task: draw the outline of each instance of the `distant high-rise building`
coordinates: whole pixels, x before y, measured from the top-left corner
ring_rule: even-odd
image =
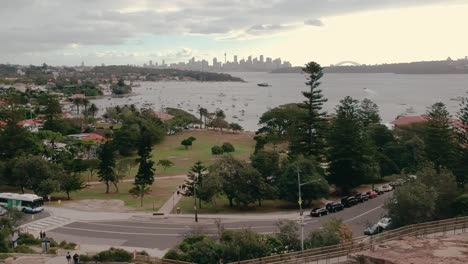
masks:
[[[216,67],[217,63],[217,59],[215,56],[213,59],[213,66]]]
[[[83,60],[81,63],[81,67],[84,67],[85,65]]]
[[[264,55],[260,55],[260,62],[263,63],[264,61]]]
[[[153,65],[153,61],[151,60],[149,60],[149,66],[152,67]]]
[[[236,63],[237,65],[238,61],[238,56],[236,55],[234,55],[234,63]]]

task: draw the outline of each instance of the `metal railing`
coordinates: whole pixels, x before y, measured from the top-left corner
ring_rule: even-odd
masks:
[[[418,224],[410,225],[392,230],[386,231],[380,234],[372,236],[363,236],[355,238],[350,241],[336,245],[310,249],[302,252],[294,252],[241,261],[232,263],[244,264],[265,263],[270,263],[274,264],[278,263],[311,263],[326,260],[326,263],[339,263],[347,260],[349,255],[353,253],[365,250],[373,250],[375,246],[384,242],[410,236],[421,237],[425,237],[431,235],[445,235],[450,232],[457,233],[463,233],[468,231],[468,217],[455,218]]]

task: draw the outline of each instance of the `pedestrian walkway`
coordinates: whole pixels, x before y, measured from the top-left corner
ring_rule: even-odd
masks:
[[[39,236],[39,232],[41,231],[45,232],[68,224],[74,221],[70,219],[65,217],[57,216],[50,216],[36,221],[25,224],[19,227],[20,229],[37,236]]]
[[[179,191],[175,191],[171,197],[165,202],[163,206],[162,205],[158,211],[159,214],[169,215],[170,214],[175,214],[175,208],[177,204],[181,199],[184,196],[180,193],[177,192]]]

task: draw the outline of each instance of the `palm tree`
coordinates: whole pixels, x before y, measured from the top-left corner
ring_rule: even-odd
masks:
[[[199,111],[200,117],[200,121],[204,123],[204,127],[206,128],[206,121],[208,113],[208,110],[205,108],[200,108]]]
[[[94,118],[99,110],[97,106],[93,103],[92,103],[89,108],[88,110],[89,112],[92,116]]]
[[[80,111],[79,112],[80,108],[79,110],[81,103],[82,105],[82,98],[72,98],[71,101],[76,107],[77,111],[76,109],[77,113],[77,117],[79,115]]]
[[[81,104],[84,106],[85,110],[84,108],[84,114],[87,119],[88,116],[88,108],[87,108],[90,103],[90,101],[88,99],[84,98],[81,100]]]

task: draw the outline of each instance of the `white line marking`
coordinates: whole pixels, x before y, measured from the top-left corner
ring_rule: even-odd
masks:
[[[125,225],[107,224],[99,223],[79,222],[74,222],[76,223],[80,223],[94,225],[106,226],[115,227],[119,227],[130,228],[141,229],[162,230],[174,230],[189,229],[190,231],[191,227],[190,226],[178,227],[170,227],[172,228],[166,227],[149,227],[135,226]],[[268,225],[266,226],[256,226],[236,227],[225,227],[225,229],[244,229],[248,228],[252,229],[269,228],[276,227],[272,225]],[[205,230],[219,230],[216,228],[202,228]]]
[[[347,222],[352,221],[365,215],[371,212],[381,208],[382,207],[384,206],[382,205],[381,205],[377,207],[367,211],[359,215],[349,219],[348,219],[343,222]]]
[[[101,233],[117,234],[134,235],[156,236],[182,236],[185,234],[163,234],[145,233],[138,233],[126,232],[108,231],[101,230],[87,229],[79,228],[65,227],[61,227],[57,229],[67,229],[74,230],[85,231]]]

